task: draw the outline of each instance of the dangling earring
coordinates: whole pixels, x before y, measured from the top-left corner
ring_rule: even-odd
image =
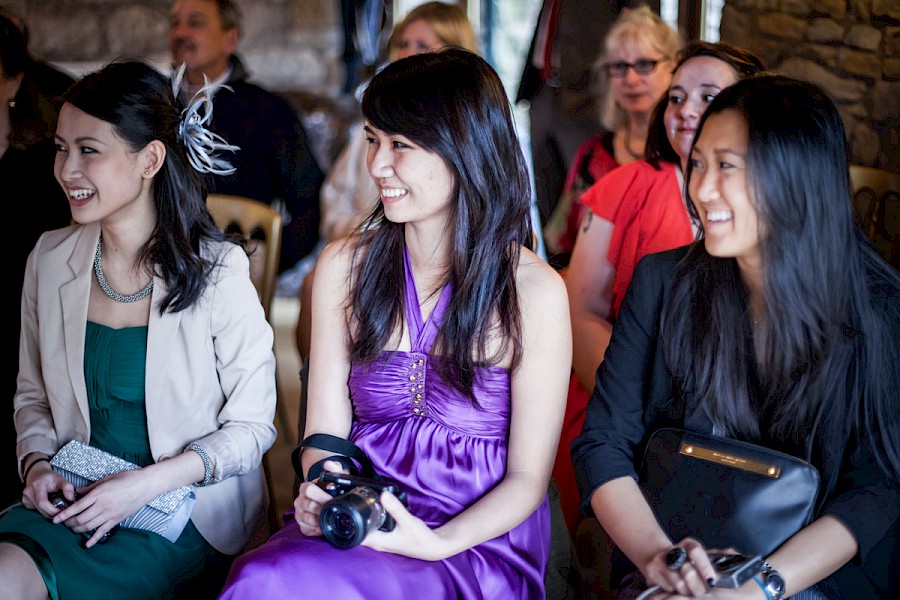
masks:
[[[16,107],[16,103],[15,99],[10,99],[8,102],[9,108],[14,108]]]

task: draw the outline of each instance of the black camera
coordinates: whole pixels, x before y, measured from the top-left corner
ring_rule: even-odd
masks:
[[[708,553],[708,557],[712,565],[716,570],[715,580],[711,583],[711,587],[734,589],[740,588],[746,581],[763,572],[763,562],[760,556],[749,556],[738,554]]]
[[[340,548],[351,548],[360,544],[369,532],[379,530],[388,532],[393,530],[396,524],[394,520],[384,509],[379,500],[380,493],[389,491],[399,498],[404,505],[408,506],[406,496],[397,483],[386,479],[377,480],[326,471],[319,479],[318,485],[334,497],[323,505],[319,518],[320,527],[325,538],[334,546]]]

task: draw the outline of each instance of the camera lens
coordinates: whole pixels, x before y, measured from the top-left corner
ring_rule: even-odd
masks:
[[[372,489],[360,486],[345,494],[332,499],[324,505],[320,514],[320,527],[325,538],[333,545],[340,548],[349,548],[359,545],[370,531],[379,529],[384,522],[386,514],[379,502],[377,493]]]

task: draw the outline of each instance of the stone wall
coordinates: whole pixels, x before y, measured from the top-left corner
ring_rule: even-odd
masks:
[[[168,69],[169,57],[166,40],[171,0],[0,0],[0,6],[5,6],[24,17],[29,25],[31,52],[79,75],[119,56],[141,57]],[[237,0],[243,12],[242,35],[238,51],[251,70],[254,80],[273,90],[301,90],[318,95],[336,96],[343,82],[344,71],[341,56],[343,43],[338,0]]]
[[[754,50],[774,69],[815,82],[827,90],[838,103],[846,124],[853,162],[900,172],[900,0],[726,0],[721,23],[721,39]],[[168,70],[166,35],[171,0],[0,0],[1,4],[24,16],[30,26],[32,52],[79,74],[121,55],[141,56]],[[330,98],[339,96],[345,72],[341,58],[343,44],[337,0],[237,0],[244,13],[243,32],[239,50],[257,82],[274,90]]]
[[[824,88],[838,105],[844,120],[851,148],[852,162],[900,172],[900,2],[896,0],[726,0],[721,23],[721,39],[751,49],[760,55],[771,69],[813,82]]]

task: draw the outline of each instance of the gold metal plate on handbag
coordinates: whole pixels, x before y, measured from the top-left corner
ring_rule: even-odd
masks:
[[[692,443],[682,443],[679,450],[681,454],[731,467],[778,479],[781,473],[781,468],[777,465],[771,464],[724,452]]]

